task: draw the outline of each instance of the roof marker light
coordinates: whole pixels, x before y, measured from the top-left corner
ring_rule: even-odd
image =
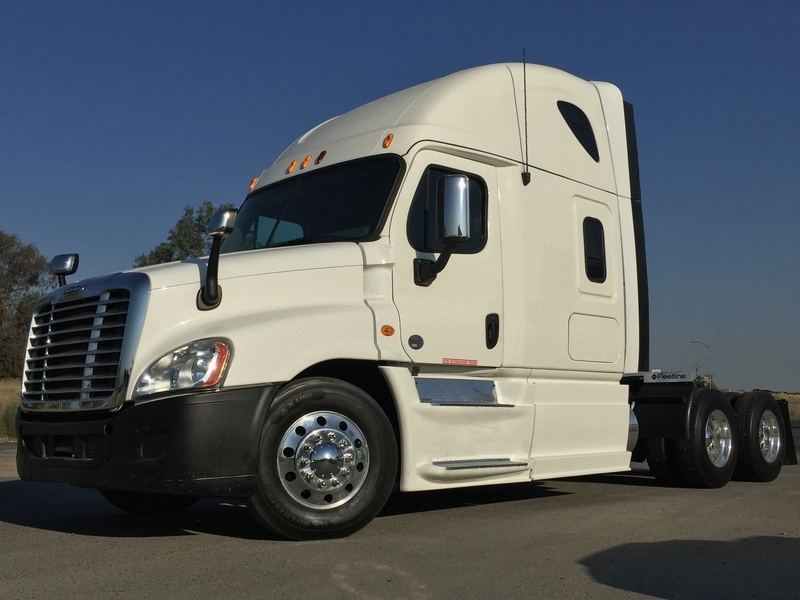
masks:
[[[249,190],[247,191],[252,191],[256,185],[259,179],[259,177],[256,177],[252,179],[249,185]]]
[[[307,155],[300,166],[301,170],[306,168],[310,163],[312,159],[312,155]]]
[[[383,147],[384,149],[389,148],[390,144],[391,145],[394,138],[394,135],[390,133],[390,134],[387,135],[383,141]]]
[[[383,336],[389,337],[393,335],[394,335],[395,331],[394,327],[391,327],[393,326],[386,324],[388,325],[383,325],[381,328],[381,332]]]
[[[290,174],[294,171],[297,166],[298,162],[299,161],[295,160],[293,161],[292,161],[287,169],[286,174]]]
[[[321,163],[325,157],[327,153],[327,151],[322,151],[316,159],[315,162],[316,166],[317,165]]]

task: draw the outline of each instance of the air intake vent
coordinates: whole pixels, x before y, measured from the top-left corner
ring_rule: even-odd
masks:
[[[29,341],[23,390],[23,402],[26,406],[51,410],[68,409],[90,409],[107,405],[116,388],[130,297],[129,289],[105,291],[99,295],[45,304],[34,314],[31,337]]]

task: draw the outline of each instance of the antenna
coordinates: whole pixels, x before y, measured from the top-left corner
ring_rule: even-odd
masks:
[[[526,62],[526,53],[524,45],[523,48],[523,90],[524,114],[525,146],[524,169],[522,176],[522,181],[524,186],[530,185],[531,175],[529,169],[529,155],[528,132],[528,114],[527,91]]]

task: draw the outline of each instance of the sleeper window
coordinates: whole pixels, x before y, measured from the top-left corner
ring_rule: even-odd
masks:
[[[590,122],[586,114],[576,105],[560,100],[557,104],[559,111],[575,137],[584,149],[595,162],[599,162],[600,156],[595,136]]]
[[[606,260],[603,225],[600,221],[594,218],[586,217],[583,223],[583,230],[585,261],[585,272],[588,279],[593,282],[602,283],[606,280]]]

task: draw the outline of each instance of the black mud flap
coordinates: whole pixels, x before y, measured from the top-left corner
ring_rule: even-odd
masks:
[[[787,445],[783,465],[797,465],[798,463],[795,444],[793,437],[790,415],[789,414],[788,402],[785,400],[777,400],[784,422],[784,426],[786,433],[786,441]]]

